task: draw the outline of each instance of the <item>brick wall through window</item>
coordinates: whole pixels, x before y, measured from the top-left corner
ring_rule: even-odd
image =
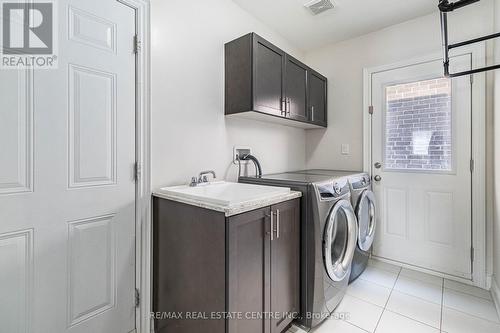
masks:
[[[386,88],[386,97],[387,107],[386,112],[385,169],[437,170],[448,171],[452,169],[452,124],[451,101],[451,80],[443,78],[395,85]]]

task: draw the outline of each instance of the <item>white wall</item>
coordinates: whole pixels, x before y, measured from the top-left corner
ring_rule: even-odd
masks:
[[[224,43],[252,31],[256,32],[298,58],[303,58],[303,54],[230,0],[168,0],[153,0],[151,5],[152,23],[152,174],[153,188],[163,185],[185,183],[201,170],[214,169],[219,178],[235,179],[237,167],[231,164],[232,149],[233,145],[247,145],[253,147],[253,152],[260,160],[265,173],[305,168],[305,130],[247,120],[225,119],[224,114],[224,60],[223,55]]]
[[[363,141],[362,124],[363,106],[363,68],[375,67],[430,54],[441,52],[441,43],[439,14],[437,13],[422,17],[353,39],[307,52],[305,58],[306,63],[328,77],[329,83],[329,126],[327,130],[309,130],[306,135],[306,152],[307,168],[328,168],[350,170],[359,170],[363,168],[363,154],[362,147]],[[493,1],[484,0],[449,15],[450,41],[454,42],[493,33]],[[488,254],[492,252],[493,191],[492,189],[493,170],[492,88],[492,76],[491,72],[488,76],[487,103],[487,196],[487,220]],[[344,142],[351,145],[351,155],[341,155],[341,146]],[[488,272],[491,273],[492,256],[488,255]]]

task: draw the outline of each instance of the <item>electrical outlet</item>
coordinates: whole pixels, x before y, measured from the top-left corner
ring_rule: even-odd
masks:
[[[246,146],[234,146],[233,149],[233,154],[232,158],[233,160],[233,164],[238,164],[238,156],[243,156],[247,155],[252,154],[252,150],[250,147]],[[249,161],[242,161],[242,163],[246,163]]]
[[[349,155],[350,153],[350,145],[348,144],[341,144],[341,154],[344,155]]]

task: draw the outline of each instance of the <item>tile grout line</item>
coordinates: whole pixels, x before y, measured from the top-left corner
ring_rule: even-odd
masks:
[[[444,289],[454,292],[457,292],[465,295],[470,296],[481,299],[494,303],[492,299],[485,296],[478,296],[480,295],[470,293],[455,289],[447,287],[444,287]]]
[[[394,314],[396,314],[402,317],[404,317],[411,320],[411,321],[416,322],[429,327],[435,330],[440,330],[434,326],[431,325],[425,322],[418,320],[407,315],[396,312],[392,310],[387,309],[385,310]]]
[[[361,327],[357,326],[357,325],[352,323],[348,321],[343,321],[347,324],[357,328],[363,331],[369,333],[373,333]]]
[[[498,325],[500,325],[500,321],[493,321],[489,319],[482,317],[476,315],[468,312],[465,312],[463,311],[452,307],[446,306],[446,308],[460,313],[468,316],[473,317],[476,319],[478,319],[492,323]]]
[[[383,310],[378,320],[374,330],[373,332],[376,332],[377,329],[381,319],[383,315],[386,310],[387,305],[394,290],[394,288],[398,280],[402,270],[402,267],[400,267],[399,271],[395,280],[392,287],[391,291],[383,308]]]

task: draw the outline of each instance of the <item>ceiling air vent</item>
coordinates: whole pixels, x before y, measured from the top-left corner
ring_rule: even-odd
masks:
[[[303,5],[310,10],[313,15],[317,15],[321,13],[330,9],[334,8],[334,7],[333,3],[329,0],[313,0]]]

